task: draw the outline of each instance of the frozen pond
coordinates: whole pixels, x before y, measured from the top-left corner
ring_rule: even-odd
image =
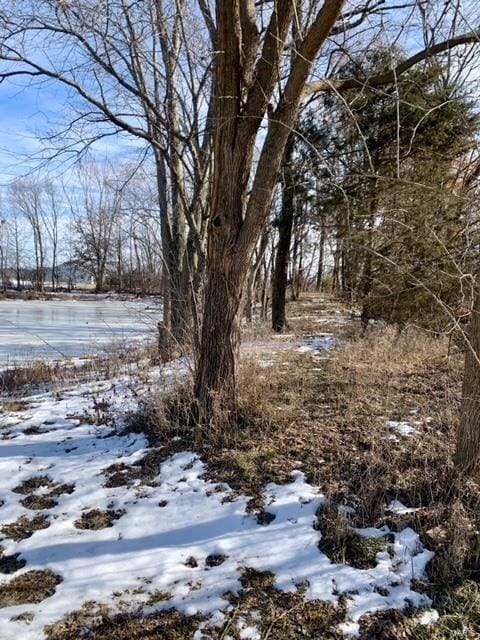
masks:
[[[42,301],[6,300],[0,302],[0,367],[42,359],[54,360],[104,352],[116,346],[120,347],[153,337],[157,322],[161,317],[161,308],[153,304],[127,301],[111,300],[54,300]]]

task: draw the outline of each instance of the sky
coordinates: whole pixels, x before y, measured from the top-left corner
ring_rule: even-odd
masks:
[[[40,139],[53,131],[62,129],[71,112],[68,91],[58,83],[52,81],[44,82],[35,81],[27,82],[23,79],[14,79],[0,83],[0,187],[6,186],[11,180],[25,175],[40,165],[43,145]],[[137,157],[139,150],[145,147],[130,136],[118,135],[96,142],[93,148],[95,159],[100,162],[107,159],[111,160],[119,156],[126,159]],[[51,173],[67,181],[72,177],[72,169],[73,158],[69,157],[42,169],[43,174]]]
[[[59,130],[62,124],[68,121],[71,111],[67,89],[54,81],[42,82],[23,78],[9,79],[0,84],[0,188],[15,178],[26,174],[37,166],[42,147],[39,137],[46,134],[53,129]],[[95,144],[94,148],[97,159],[118,158],[134,158],[144,146],[130,136],[124,135],[105,139]],[[461,19],[458,28],[459,32],[467,31],[476,23],[479,13],[478,0],[462,0],[462,15],[466,19]],[[421,47],[421,34],[406,28],[407,50],[414,51]],[[68,175],[73,160],[69,160],[50,169]],[[399,27],[400,11],[390,13],[390,19]],[[386,0],[394,6],[403,5],[395,0]]]
[[[24,87],[20,82],[6,81],[0,85],[0,172],[2,185],[23,172],[25,164],[30,164],[29,156],[38,152],[40,148],[38,134],[46,129],[50,120],[61,106],[61,97],[55,94],[51,89],[46,91],[47,87]]]

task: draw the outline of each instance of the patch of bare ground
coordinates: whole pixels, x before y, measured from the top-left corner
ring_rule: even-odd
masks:
[[[6,607],[31,603],[38,603],[51,596],[55,593],[56,586],[62,582],[62,578],[58,575],[47,569],[48,570],[34,570],[23,573],[13,578],[7,583],[0,586],[0,607]]]
[[[16,542],[26,539],[32,536],[35,531],[48,528],[50,524],[48,517],[41,515],[36,515],[31,518],[24,515],[15,520],[15,522],[3,525],[0,529],[1,533],[5,536],[12,539]]]
[[[0,413],[15,413],[23,411],[27,409],[30,405],[24,401],[18,400],[2,400],[0,403]]]
[[[39,476],[33,476],[24,481],[22,484],[12,489],[13,492],[18,493],[23,495],[27,495],[41,488],[46,487],[51,487],[55,484],[50,477],[43,475]]]
[[[137,480],[141,480],[142,484],[151,484],[159,473],[161,463],[166,457],[164,449],[153,447],[139,460],[132,465],[128,465],[124,463],[115,463],[103,470],[106,477],[105,488],[113,488],[127,485]],[[141,408],[139,414],[135,415],[131,424],[132,430],[143,427],[147,430],[153,428],[151,424],[154,413],[154,409],[149,409],[147,414],[145,408]],[[155,443],[155,438],[152,438],[152,442]]]
[[[139,611],[131,613],[123,613],[112,615],[108,608],[94,603],[87,603],[81,610],[68,615],[60,621],[46,628],[45,632],[47,640],[72,640],[76,638],[88,640],[185,640],[192,637],[201,622],[199,616],[187,617],[172,609],[146,616]]]
[[[342,634],[335,630],[343,619],[345,614],[342,604],[335,606],[330,603],[318,601],[305,601],[303,596],[306,585],[297,585],[298,590],[295,594],[279,591],[275,586],[275,575],[270,572],[261,572],[246,567],[241,579],[242,588],[238,594],[229,594],[228,599],[233,607],[223,628],[218,634],[219,639],[229,637],[238,640],[245,636],[241,633],[242,628],[250,624],[257,629],[262,640],[306,640],[314,639],[335,640],[343,638]]]
[[[54,508],[58,503],[54,498],[48,495],[40,495],[32,494],[20,501],[23,507],[32,510],[46,510]]]
[[[75,488],[75,484],[61,484],[53,482],[48,476],[34,476],[25,481],[20,485],[11,490],[27,496],[19,502],[25,507],[32,510],[45,510],[50,509],[56,506],[57,502],[56,498],[64,494],[71,494]],[[45,487],[49,488],[48,493],[36,493],[34,492]]]
[[[346,564],[361,569],[367,569],[375,567],[377,563],[376,557],[378,552],[385,551],[390,552],[394,536],[390,534],[376,538],[368,538],[360,536],[351,525],[350,519],[341,513],[335,503],[331,502],[319,510],[317,525],[322,534],[318,548],[329,557],[333,563]]]
[[[97,530],[110,527],[126,512],[123,510],[115,510],[109,509],[105,511],[98,509],[91,509],[91,510],[84,512],[79,519],[74,522],[74,526],[79,529]]]

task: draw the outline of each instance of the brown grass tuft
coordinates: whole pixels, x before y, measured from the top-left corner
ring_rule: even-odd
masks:
[[[48,569],[46,570],[39,570],[29,571],[13,578],[6,584],[0,586],[0,607],[5,607],[30,603],[38,603],[51,596],[55,593],[56,586],[62,582],[62,578]]]

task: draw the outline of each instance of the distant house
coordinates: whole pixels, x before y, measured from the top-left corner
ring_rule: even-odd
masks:
[[[92,275],[77,261],[71,260],[58,265],[56,269],[56,274],[55,281],[58,286],[66,287],[70,289],[77,288],[91,288],[95,283]]]

